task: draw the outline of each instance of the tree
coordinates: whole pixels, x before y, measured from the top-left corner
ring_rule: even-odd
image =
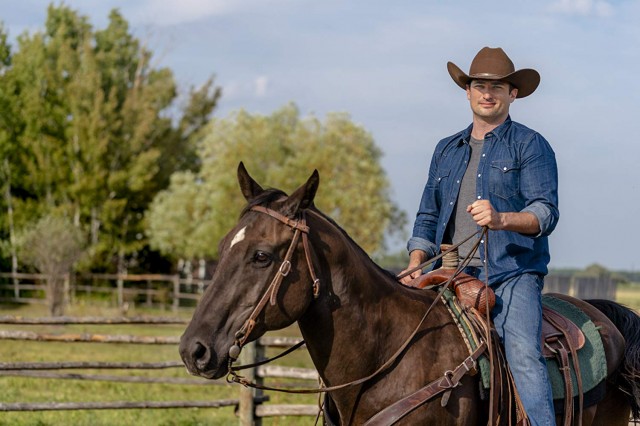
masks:
[[[46,299],[51,316],[63,316],[66,296],[65,291],[65,281],[68,277],[74,265],[82,254],[85,239],[80,230],[69,221],[55,216],[45,216],[36,223],[33,228],[26,230],[20,239],[19,247],[24,261],[46,275],[47,289]]]
[[[68,7],[50,5],[44,29],[31,34],[25,33],[17,37],[17,51],[12,54],[0,29],[0,153],[11,157],[9,198],[13,201],[14,227],[21,230],[49,213],[71,218],[73,224],[88,236],[90,244],[88,267],[124,271],[147,247],[143,221],[146,209],[157,192],[167,187],[171,176],[176,171],[197,170],[198,164],[194,160],[199,133],[215,107],[221,93],[210,78],[202,87],[189,89],[188,104],[183,108],[175,108],[178,91],[171,69],[152,67],[152,54],[141,41],[131,35],[127,21],[117,10],[111,11],[106,29],[94,31],[87,18]],[[7,234],[8,223],[0,222],[0,235]],[[0,204],[5,212],[7,208],[5,195]]]
[[[213,119],[208,127],[198,152],[201,168],[199,172],[175,173],[168,190],[160,192],[152,204],[147,215],[149,236],[152,246],[176,258],[217,257],[217,242],[235,223],[244,201],[237,186],[236,171],[239,162],[243,160],[257,181],[289,191],[295,189],[315,169],[320,170],[321,186],[315,202],[318,207],[334,219],[369,253],[383,249],[385,232],[398,232],[406,224],[406,217],[390,199],[388,180],[379,162],[382,154],[367,131],[352,122],[347,114],[330,113],[323,122],[312,116],[301,119],[296,105],[290,104],[268,116],[252,115],[244,111],[237,112],[224,119]]]

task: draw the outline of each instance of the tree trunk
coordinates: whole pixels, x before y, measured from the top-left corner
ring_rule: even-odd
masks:
[[[64,315],[65,301],[65,281],[64,276],[58,275],[49,275],[47,278],[47,299],[50,316],[55,317]]]
[[[5,175],[6,179],[5,197],[7,206],[7,211],[9,230],[9,239],[11,259],[11,272],[15,275],[18,271],[18,261],[16,247],[16,240],[14,227],[11,188],[11,181],[10,166],[8,161],[6,158],[3,163],[3,174]],[[14,297],[19,299],[19,280],[15,278],[13,279],[14,289]]]

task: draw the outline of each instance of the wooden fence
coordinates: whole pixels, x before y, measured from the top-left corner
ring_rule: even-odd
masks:
[[[0,402],[0,411],[45,411],[123,409],[214,408],[235,406],[241,426],[260,425],[262,417],[279,416],[315,416],[319,413],[317,405],[287,405],[265,404],[270,398],[258,390],[238,386],[239,398],[210,401],[163,401],[117,402],[11,403]],[[138,383],[160,383],[198,385],[224,385],[224,381],[209,381],[202,379],[178,378],[160,378],[133,376],[121,376],[69,373],[61,373],[58,371],[82,369],[123,370],[185,368],[181,361],[151,363],[139,362],[84,362],[0,362],[0,376],[17,376],[37,378],[87,380]],[[0,340],[29,340],[43,342],[76,342],[158,344],[176,345],[180,338],[171,336],[160,337],[88,334],[50,334],[16,330],[0,330]],[[0,316],[0,324],[25,325],[108,324],[186,324],[185,320],[173,318],[155,318],[151,317],[119,318],[84,317],[25,318],[10,316]],[[259,384],[264,384],[264,378],[275,378],[311,380],[317,382],[318,376],[315,370],[271,365],[266,365],[243,371],[243,376]],[[244,364],[252,364],[264,358],[266,347],[287,348],[299,342],[299,338],[263,337],[257,342],[251,343],[243,349],[240,362]],[[307,387],[313,386],[307,382]]]
[[[610,274],[603,274],[595,276],[551,274],[545,277],[545,281],[544,292],[560,293],[572,296],[581,299],[602,299],[615,300],[617,283]]]
[[[66,284],[67,303],[72,304],[83,295],[89,297],[102,295],[107,298],[124,313],[133,305],[141,305],[149,307],[169,308],[176,312],[183,306],[193,307],[200,298],[209,281],[205,279],[185,278],[175,275],[148,274],[136,275],[96,274],[81,274],[67,277]],[[616,292],[616,281],[608,274],[593,276],[552,274],[545,277],[545,292],[557,292],[583,299],[596,298],[615,300]],[[46,276],[41,274],[7,273],[0,273],[0,302],[46,303]]]
[[[187,278],[176,275],[148,274],[130,275],[108,274],[78,274],[65,277],[65,293],[67,298],[66,303],[73,303],[78,297],[85,296],[105,297],[121,310],[125,311],[133,304],[139,304],[144,306],[165,308],[170,306],[173,311],[177,311],[182,305],[192,307],[201,296],[209,281],[205,279]],[[26,303],[46,303],[46,275],[41,274],[13,273],[0,273],[0,301]]]

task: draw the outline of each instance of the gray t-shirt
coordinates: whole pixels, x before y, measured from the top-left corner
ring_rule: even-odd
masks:
[[[467,206],[473,203],[476,199],[476,179],[480,160],[483,148],[484,140],[478,140],[470,137],[469,143],[471,154],[467,167],[460,186],[460,190],[455,208],[453,212],[447,228],[446,234],[447,238],[452,244],[456,244],[473,233],[477,231],[477,225],[473,220],[471,216],[466,210]],[[460,261],[464,260],[471,250],[477,239],[473,238],[461,245],[458,249]],[[469,264],[471,266],[482,266],[478,250]]]

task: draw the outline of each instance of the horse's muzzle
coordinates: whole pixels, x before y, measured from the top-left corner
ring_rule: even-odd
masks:
[[[181,340],[179,349],[180,355],[186,367],[190,374],[203,377],[209,379],[216,379],[222,377],[226,373],[226,369],[222,368],[218,362],[218,358],[208,345],[196,339],[189,339],[183,336]]]

